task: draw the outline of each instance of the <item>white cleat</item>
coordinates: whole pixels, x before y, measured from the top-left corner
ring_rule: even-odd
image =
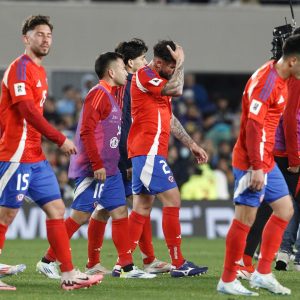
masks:
[[[275,294],[285,295],[289,295],[291,294],[291,290],[290,289],[283,286],[277,281],[275,277],[272,273],[266,274],[260,274],[259,272],[255,271],[252,275],[250,279],[250,286],[253,288],[262,288],[266,289]]]
[[[150,264],[144,264],[144,271],[148,273],[154,274],[165,273],[170,272],[172,265],[169,263],[161,261],[155,258],[155,260]]]
[[[217,287],[217,291],[220,293],[232,295],[252,296],[259,296],[259,294],[255,292],[253,292],[247,289],[243,286],[239,280],[235,279],[234,281],[226,283],[221,280],[223,279],[220,279],[218,284]]]
[[[26,269],[26,265],[22,264],[16,265],[12,265],[0,264],[0,278],[12,275],[17,275],[17,274],[22,272]]]
[[[97,263],[97,264],[90,268],[86,268],[85,270],[85,274],[89,275],[93,275],[98,274],[107,275],[112,273],[111,271],[107,269],[99,263]]]
[[[133,270],[132,270],[128,272],[124,272],[122,269],[119,277],[121,278],[134,279],[151,279],[156,277],[156,275],[155,274],[151,274],[139,269],[135,266],[133,266]]]
[[[36,271],[42,274],[51,279],[60,279],[61,277],[59,271],[58,264],[55,262],[45,263],[41,261],[39,261],[36,266]]]
[[[103,275],[101,274],[92,275],[88,275],[79,271],[80,270],[73,270],[71,271],[62,273],[61,280],[61,288],[65,290],[71,290],[91,287],[92,285],[96,285],[102,282],[103,278]]]

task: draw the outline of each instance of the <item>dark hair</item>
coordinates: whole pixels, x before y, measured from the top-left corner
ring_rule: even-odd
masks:
[[[129,41],[128,42],[124,41],[118,44],[119,45],[115,48],[115,52],[122,54],[124,58],[123,58],[125,65],[127,65],[129,59],[134,59],[142,55],[148,51],[148,47],[147,46],[143,40],[138,38],[134,38]]]
[[[285,41],[285,42],[283,46],[283,57],[287,57],[293,55],[300,55],[300,34],[296,34],[291,36]]]
[[[175,52],[176,47],[175,43],[173,41],[169,40],[160,40],[153,48],[154,52],[154,56],[162,59],[167,62],[175,62],[175,61],[171,55],[170,51],[168,50],[167,45],[169,45]]]
[[[115,61],[120,58],[121,59],[123,59],[123,57],[120,53],[114,52],[107,52],[98,56],[98,57],[95,62],[95,71],[99,79],[102,79],[104,76],[111,62]]]
[[[35,16],[29,16],[24,22],[22,26],[22,34],[24,35],[29,31],[35,29],[36,26],[43,25],[48,25],[52,33],[53,27],[53,26],[50,22],[50,18],[49,16],[37,15]]]

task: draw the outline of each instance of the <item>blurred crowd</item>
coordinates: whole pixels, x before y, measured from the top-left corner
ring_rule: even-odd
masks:
[[[231,198],[234,181],[231,166],[231,155],[233,146],[238,134],[239,122],[239,107],[234,108],[230,107],[230,100],[220,95],[211,99],[205,87],[197,82],[194,74],[186,74],[184,90],[182,97],[173,99],[173,111],[186,130],[198,144],[205,148],[209,155],[209,164],[199,166],[187,148],[171,136],[168,162],[173,171],[184,200],[227,200]],[[96,78],[91,74],[85,74],[82,79],[82,84],[80,90],[71,85],[64,85],[63,90],[63,96],[60,100],[50,96],[44,104],[44,115],[52,124],[67,136],[73,139],[84,98],[88,91],[96,83]],[[68,180],[68,169],[69,159],[57,149],[56,145],[44,139],[43,144],[44,150],[57,175],[64,200],[71,200],[73,196],[73,183]]]

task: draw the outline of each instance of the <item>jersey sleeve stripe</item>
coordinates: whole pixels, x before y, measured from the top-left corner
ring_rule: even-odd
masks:
[[[271,71],[261,91],[260,96],[259,96],[261,100],[266,101],[269,97],[274,87],[276,79],[277,76],[275,72]]]
[[[149,91],[141,84],[141,83],[138,76],[138,72],[136,72],[136,82],[137,86],[139,89],[140,90],[145,93]]]
[[[95,95],[91,105],[92,105],[96,110],[98,106],[101,98],[104,92],[100,89],[96,92],[96,95]]]
[[[20,80],[25,81],[26,79],[26,71],[27,65],[29,61],[26,57],[22,57],[18,63],[17,66],[17,79]]]

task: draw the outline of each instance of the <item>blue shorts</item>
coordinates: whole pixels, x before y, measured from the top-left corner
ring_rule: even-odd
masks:
[[[132,180],[127,180],[123,178],[123,183],[125,191],[126,198],[127,197],[128,197],[132,195]]]
[[[106,178],[105,182],[98,181],[91,177],[79,178],[76,181],[75,193],[73,202],[70,208],[80,211],[92,213],[99,203],[104,209],[110,211],[121,206],[126,205],[125,198],[126,200],[125,193],[121,174],[120,172],[117,174]]]
[[[21,208],[25,196],[30,198],[41,207],[45,204],[56,199],[61,199],[60,189],[55,175],[48,161],[44,160],[39,162],[31,163],[0,162],[0,206],[11,208]]]
[[[270,173],[265,174],[265,183],[264,188],[260,191],[253,191],[248,188],[250,183],[251,177],[251,171],[243,171],[233,167],[233,172],[235,177],[234,198],[234,203],[254,207],[259,207],[263,200],[269,203],[273,202],[289,194],[288,188],[284,178],[276,163],[275,167],[269,172]]]
[[[133,174],[132,182],[132,186],[133,194],[149,194],[154,195],[177,187],[173,174],[168,165],[164,157],[160,156],[148,155],[150,156],[139,156],[132,158]]]

